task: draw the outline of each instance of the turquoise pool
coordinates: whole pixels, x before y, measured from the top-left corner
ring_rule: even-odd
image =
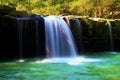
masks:
[[[0,80],[120,80],[120,53],[118,52],[114,54],[107,52],[103,52],[105,53],[91,53],[84,55],[80,55],[83,56],[84,56],[84,60],[80,62],[76,64],[72,63],[68,62],[70,63],[64,62],[65,63],[53,62],[44,62],[46,63],[40,62],[36,63],[35,60],[36,59],[26,59],[24,63],[23,61],[22,63],[16,61],[16,60],[4,62],[0,62]],[[96,59],[100,61],[93,61],[96,60]],[[89,60],[87,61],[83,61],[85,60]],[[92,61],[88,61],[90,60],[94,60]]]

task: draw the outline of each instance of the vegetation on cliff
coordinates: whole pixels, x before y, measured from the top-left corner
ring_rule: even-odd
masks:
[[[0,0],[0,5],[4,5],[8,6],[13,7],[18,11],[25,11],[29,13],[30,14],[46,15],[50,14],[48,15],[56,15],[65,14],[74,15],[85,16],[94,17],[111,18],[119,18],[120,16],[120,1],[118,0]]]

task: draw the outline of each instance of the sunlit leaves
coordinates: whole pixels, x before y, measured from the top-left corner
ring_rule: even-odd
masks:
[[[7,5],[11,6],[16,7],[17,10],[21,11],[25,11],[36,14],[49,14],[53,15],[62,14],[67,13],[65,14],[80,15],[86,16],[97,17],[104,17],[109,16],[113,15],[112,16],[117,14],[120,13],[120,1],[118,0],[0,0],[0,3],[3,5]]]

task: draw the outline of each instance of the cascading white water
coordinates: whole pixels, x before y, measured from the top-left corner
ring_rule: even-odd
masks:
[[[45,28],[46,44],[46,49],[47,57],[49,58],[53,57],[51,58],[62,57],[75,57],[77,54],[77,52],[75,44],[71,31],[69,27],[65,22],[63,19],[63,18],[55,16],[46,16],[45,18],[44,16],[45,24]]]
[[[44,17],[45,23],[45,29],[46,47],[47,59],[44,59],[40,61],[35,62],[38,63],[66,63],[72,65],[78,65],[84,62],[98,62],[102,60],[99,59],[92,59],[86,58],[83,56],[79,57],[78,55],[77,57],[77,52],[75,43],[73,37],[73,36],[69,27],[69,25],[67,25],[67,24],[62,18],[54,16],[46,16],[48,17]],[[80,28],[80,23],[78,23],[78,24]]]

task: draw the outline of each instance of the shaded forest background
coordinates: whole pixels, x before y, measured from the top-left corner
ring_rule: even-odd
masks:
[[[84,16],[93,17],[110,18],[120,18],[120,0],[0,0],[0,5],[8,6],[12,8],[15,8],[16,12],[17,11],[27,12],[29,16],[31,14],[44,15],[75,15]],[[13,13],[10,14],[17,14],[13,12]],[[26,13],[23,14],[26,15]]]

